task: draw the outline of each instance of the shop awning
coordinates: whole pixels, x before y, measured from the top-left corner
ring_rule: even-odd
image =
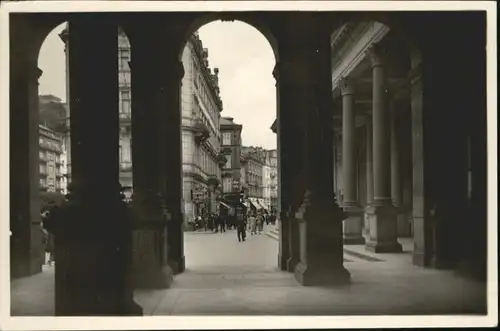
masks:
[[[251,203],[257,210],[262,209],[262,207],[255,198],[249,198],[249,200]]]
[[[260,204],[263,209],[267,210],[266,204],[265,203],[263,199],[257,199],[258,203]]]
[[[219,201],[219,205],[220,204],[229,209],[232,208],[230,206],[225,203],[221,201]]]

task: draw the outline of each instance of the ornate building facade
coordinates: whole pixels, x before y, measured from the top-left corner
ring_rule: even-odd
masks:
[[[264,181],[264,185],[266,189],[265,198],[268,197],[268,201],[269,211],[274,214],[277,214],[278,208],[278,157],[277,150],[273,149],[266,152],[266,166],[268,170],[268,176]]]
[[[264,168],[266,164],[266,151],[259,147],[247,147],[245,146],[241,148],[241,166],[244,170],[245,174],[245,184],[246,188],[245,192],[251,207],[257,210],[263,209],[268,210],[269,208],[264,199],[265,186],[264,185]]]
[[[120,130],[119,156],[120,178],[120,184],[128,191],[132,191],[133,186],[132,169],[132,128],[131,81],[131,70],[130,66],[131,56],[131,48],[129,40],[123,30],[119,28],[118,35],[118,74],[119,96],[119,110]]]
[[[204,48],[198,34],[194,33],[187,42],[182,54],[182,61],[184,68],[184,74],[181,91],[183,179],[183,194],[185,223],[197,216],[207,213],[215,213],[219,210],[216,201],[221,189],[221,167],[225,161],[221,156],[221,133],[220,129],[222,105],[218,83],[218,68],[210,69],[208,61],[208,50]]]
[[[65,162],[64,140],[63,137],[52,130],[42,125],[39,125],[39,158],[40,190],[50,192],[58,192],[62,194],[66,193],[67,184],[65,177],[65,170],[64,166]]]

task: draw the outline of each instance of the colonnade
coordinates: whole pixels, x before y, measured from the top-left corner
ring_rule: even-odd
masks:
[[[169,288],[175,273],[184,271],[180,110],[180,84],[183,73],[179,52],[199,13],[180,15],[176,13],[122,14],[79,15],[69,16],[69,48],[72,170],[73,176],[72,201],[80,213],[69,221],[63,236],[59,235],[59,258],[64,267],[56,268],[56,315],[78,315],[141,314],[141,309],[133,301],[133,287]],[[333,184],[333,132],[330,34],[336,21],[333,16],[322,13],[297,12],[293,13],[236,13],[230,17],[269,26],[275,38],[273,47],[277,55],[275,71],[278,102],[278,135],[280,203],[281,207],[279,267],[294,273],[297,280],[304,285],[345,284],[351,278],[343,263],[343,246],[342,221],[347,218],[346,239],[360,240],[362,209],[356,203],[353,145],[357,144],[354,132],[353,93],[349,78],[343,82],[343,142],[346,189],[341,209],[336,202]],[[24,69],[36,67],[37,48],[54,22],[62,18],[47,15],[50,19],[30,24],[22,19],[12,20],[11,67],[11,129],[17,131],[11,142],[11,190],[11,245],[12,273],[19,275],[34,274],[39,265],[37,258],[38,194],[37,109],[36,71]],[[413,166],[413,220],[416,225],[414,263],[425,265],[432,255],[439,261],[450,261],[445,243],[456,242],[446,231],[450,215],[457,215],[446,196],[451,191],[442,189],[435,199],[429,195],[437,190],[429,174],[432,169],[438,176],[446,172],[430,154],[438,148],[415,136],[422,135],[436,143],[436,128],[441,116],[422,117],[424,88],[416,72],[422,68],[419,56],[412,56],[411,94]],[[397,242],[397,213],[391,202],[400,200],[400,187],[391,172],[397,159],[394,150],[397,142],[391,132],[390,110],[386,93],[384,63],[375,47],[370,52],[373,82],[373,103],[371,119],[367,115],[367,161],[373,163],[367,169],[371,206],[364,211],[369,215],[369,239],[366,245],[376,251],[397,251],[402,249]],[[134,180],[133,215],[131,219],[124,213],[119,200],[118,155],[118,122],[117,27],[119,23],[127,33],[132,45],[132,113]],[[429,202],[439,205],[444,220],[439,245],[433,245],[437,253],[429,253]],[[441,84],[450,83],[445,74],[435,74],[436,66],[445,63],[435,50],[429,54],[427,72]],[[476,184],[476,210],[480,209],[484,180]],[[432,93],[427,105],[441,102],[443,97]],[[482,165],[481,151],[476,151],[476,165]],[[476,243],[472,241],[470,251],[481,251]],[[477,105],[479,100],[470,98],[469,105]],[[461,230],[473,226],[465,221]],[[479,134],[474,130],[474,138],[480,142]],[[462,180],[463,171],[454,173]],[[449,184],[455,176],[445,177]]]

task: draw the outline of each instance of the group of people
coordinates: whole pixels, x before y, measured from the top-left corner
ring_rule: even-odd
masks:
[[[245,241],[246,237],[246,229],[250,230],[251,235],[261,234],[263,232],[264,224],[275,223],[276,219],[276,215],[268,215],[267,211],[259,210],[252,210],[245,214],[240,215],[237,218],[237,237],[239,242]]]
[[[261,209],[262,210],[252,210],[243,213],[239,213],[232,217],[225,217],[220,214],[216,214],[212,213],[204,216],[196,216],[194,224],[196,230],[201,229],[205,231],[211,230],[209,231],[224,233],[228,229],[233,228],[237,230],[237,237],[239,242],[246,240],[246,231],[249,230],[251,235],[261,234],[264,228],[264,224],[275,223],[276,219],[276,215],[270,214],[266,211]]]

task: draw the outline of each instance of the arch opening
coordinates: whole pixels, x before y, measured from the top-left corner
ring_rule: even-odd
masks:
[[[216,16],[207,16],[193,23],[189,28],[180,57],[184,67],[181,91],[183,170],[183,184],[184,226],[191,231],[184,232],[186,268],[200,271],[228,267],[234,271],[243,270],[275,270],[278,244],[278,232],[272,233],[278,212],[277,161],[276,138],[270,128],[276,116],[276,86],[272,74],[277,56],[272,44],[262,30],[242,20],[232,22],[222,21]],[[257,240],[268,249],[256,251],[250,261],[242,261],[234,251],[245,245],[258,245]],[[245,242],[238,242],[238,226],[243,220],[247,221]],[[263,223],[262,228],[256,227],[254,236],[251,224],[257,218],[248,216],[256,214]],[[214,236],[200,236],[199,233],[217,232]],[[211,249],[220,253],[207,254]]]

